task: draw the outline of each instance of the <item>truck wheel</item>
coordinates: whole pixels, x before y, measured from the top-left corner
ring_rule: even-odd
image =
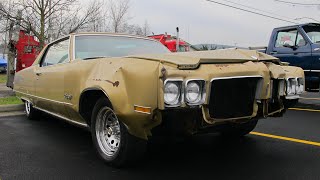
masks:
[[[100,98],[95,105],[92,115],[91,124],[91,130],[93,143],[98,154],[105,162],[112,166],[117,167],[121,167],[127,165],[135,160],[139,159],[144,153],[146,148],[146,141],[133,136],[129,134],[127,129],[125,125],[120,121],[110,106],[110,104],[107,98]]]
[[[284,102],[284,107],[286,108],[290,108],[295,107],[299,100],[300,99],[295,99],[289,100],[285,99]]]
[[[25,111],[26,115],[29,120],[38,120],[40,115],[40,111],[39,111],[33,107],[32,103],[31,103],[28,101],[24,101],[25,107]]]
[[[223,137],[230,138],[235,138],[244,136],[248,134],[256,127],[258,120],[252,120],[250,121],[245,123],[239,124],[234,124],[227,126],[223,131],[222,129],[221,134]]]

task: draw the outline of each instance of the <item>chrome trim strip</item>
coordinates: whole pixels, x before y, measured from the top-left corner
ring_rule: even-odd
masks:
[[[76,35],[73,35],[72,38],[73,38],[72,43],[72,52],[73,50],[72,55],[73,56],[71,60],[72,61],[74,61],[76,59],[75,56],[75,39]]]
[[[134,104],[134,108],[135,107],[147,108],[151,110],[150,111],[153,109],[150,107],[148,107],[137,105]],[[149,113],[140,111],[138,111],[134,109],[134,111],[139,113],[148,114],[149,114],[150,116],[151,112]]]
[[[255,78],[253,77],[259,78],[263,78],[263,76],[259,75],[254,75],[252,76],[237,76],[223,77],[212,78],[210,82],[214,81],[215,80],[231,79],[247,78]]]
[[[285,99],[289,99],[290,100],[295,99],[299,99],[301,97],[298,95],[288,95],[290,96],[285,96]]]
[[[207,123],[212,124],[213,124],[217,122],[229,121],[243,119],[249,119],[255,117],[257,114],[257,112],[254,112],[254,108],[253,111],[252,115],[248,116],[236,117],[223,119],[219,118],[214,118],[210,117],[210,115],[208,107],[204,107],[204,106],[200,109],[202,109],[203,118]]]
[[[88,125],[84,123],[78,122],[65,117],[51,112],[38,107],[33,106],[35,107],[34,108],[49,114],[58,118],[66,121],[73,124],[85,127],[88,127]]]
[[[309,70],[312,72],[320,72],[320,70]]]
[[[63,104],[71,106],[74,104],[63,102],[58,101],[45,98],[33,95],[19,91],[15,90],[12,91],[16,92],[29,96],[36,98],[42,99],[48,101],[55,102],[56,103]]]

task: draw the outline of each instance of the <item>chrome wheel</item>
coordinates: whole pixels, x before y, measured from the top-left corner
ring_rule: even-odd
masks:
[[[117,117],[113,111],[108,107],[105,107],[101,108],[96,117],[95,130],[97,141],[99,146],[101,150],[105,155],[109,157],[113,157],[118,151],[120,146],[121,135],[120,128],[120,124]]]
[[[31,105],[29,101],[25,101],[25,110],[27,115],[29,115],[31,110]]]

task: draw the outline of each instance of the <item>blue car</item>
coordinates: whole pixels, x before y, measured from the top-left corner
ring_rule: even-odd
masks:
[[[6,72],[7,68],[7,60],[3,58],[0,58],[0,72]]]

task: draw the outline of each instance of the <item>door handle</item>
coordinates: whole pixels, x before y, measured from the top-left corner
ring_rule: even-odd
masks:
[[[269,53],[271,54],[271,55],[279,53],[277,51],[273,51]]]
[[[41,73],[36,73],[37,76],[41,76],[43,74]]]

